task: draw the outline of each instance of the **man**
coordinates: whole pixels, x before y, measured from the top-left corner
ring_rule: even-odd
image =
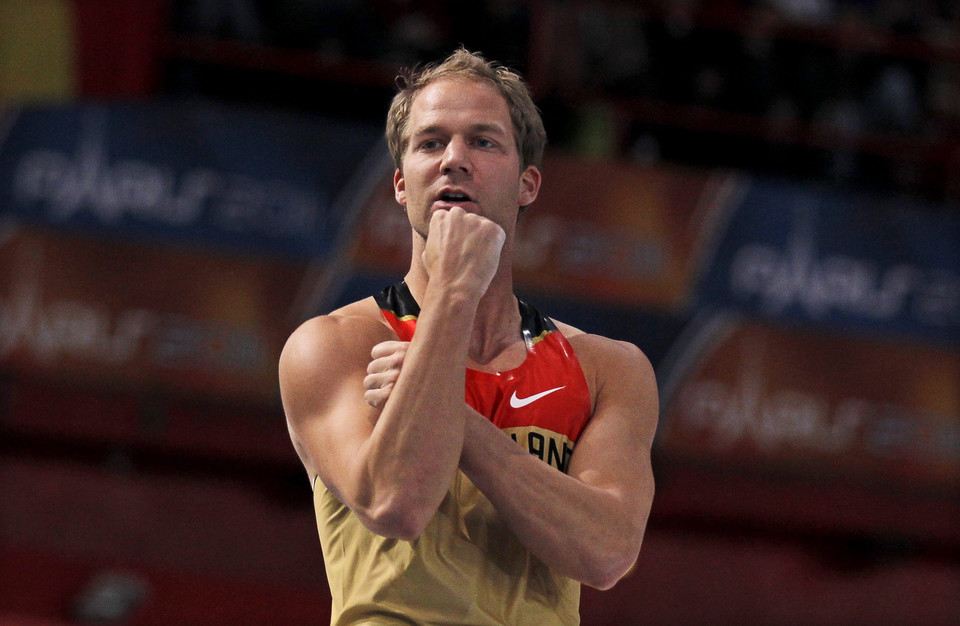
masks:
[[[292,441],[314,485],[314,502],[333,602],[332,623],[567,624],[579,622],[579,583],[608,589],[629,570],[638,555],[655,488],[649,458],[659,407],[651,364],[635,346],[586,333],[543,316],[514,296],[511,266],[517,217],[538,195],[545,133],[526,86],[515,73],[461,49],[441,64],[411,75],[394,99],[388,118],[387,138],[396,163],[395,198],[406,211],[412,228],[413,252],[406,279],[376,295],[305,322],[290,338],[280,359],[281,392]]]

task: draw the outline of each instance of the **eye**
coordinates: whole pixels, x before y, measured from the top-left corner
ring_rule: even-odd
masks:
[[[478,147],[483,148],[494,148],[497,144],[493,141],[485,137],[481,137],[474,140],[474,144]]]
[[[418,144],[418,149],[425,151],[433,151],[442,148],[443,144],[439,139],[425,139]]]

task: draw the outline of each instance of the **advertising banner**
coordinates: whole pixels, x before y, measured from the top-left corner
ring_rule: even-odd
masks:
[[[832,192],[804,185],[753,180],[715,243],[716,255],[708,259],[704,280],[699,289],[700,305],[732,308],[768,319],[842,330],[920,338],[939,343],[960,345],[960,218],[945,211],[934,211],[903,198],[881,199],[869,196]]]
[[[287,309],[301,282],[306,263],[280,259],[247,257],[91,238],[28,227],[4,229],[0,238],[0,362],[5,368],[44,378],[94,384],[120,391],[168,391],[207,397],[273,404],[277,396],[277,362],[283,343],[291,330]]]
[[[830,334],[799,328],[781,327],[728,315],[717,315],[695,325],[676,343],[662,372],[662,414],[657,447],[675,459],[724,467],[772,480],[804,480],[870,485],[956,495],[960,479],[960,354],[923,343]]]
[[[386,155],[379,128],[351,125],[307,117],[199,103],[140,103],[132,104],[88,104],[58,108],[25,109],[8,116],[0,133],[0,216],[60,228],[155,242],[184,242],[245,252],[260,252],[295,257],[324,257],[333,254],[346,223],[354,216],[370,171],[379,172]]]

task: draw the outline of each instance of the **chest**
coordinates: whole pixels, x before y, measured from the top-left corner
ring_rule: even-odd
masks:
[[[491,372],[468,369],[466,375],[466,402],[530,451],[562,469],[564,456],[568,457],[591,415],[591,403],[589,390],[579,362],[568,344],[559,332],[549,334],[526,351],[526,358],[515,368],[499,372]]]

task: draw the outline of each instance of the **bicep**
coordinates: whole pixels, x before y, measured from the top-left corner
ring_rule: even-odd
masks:
[[[292,441],[311,479],[317,476],[341,499],[349,499],[359,475],[358,461],[361,448],[371,435],[378,412],[363,400],[363,383],[372,343],[367,337],[380,335],[376,332],[345,332],[341,324],[320,321],[311,328],[298,330],[285,346],[280,363],[280,383],[282,400]]]

